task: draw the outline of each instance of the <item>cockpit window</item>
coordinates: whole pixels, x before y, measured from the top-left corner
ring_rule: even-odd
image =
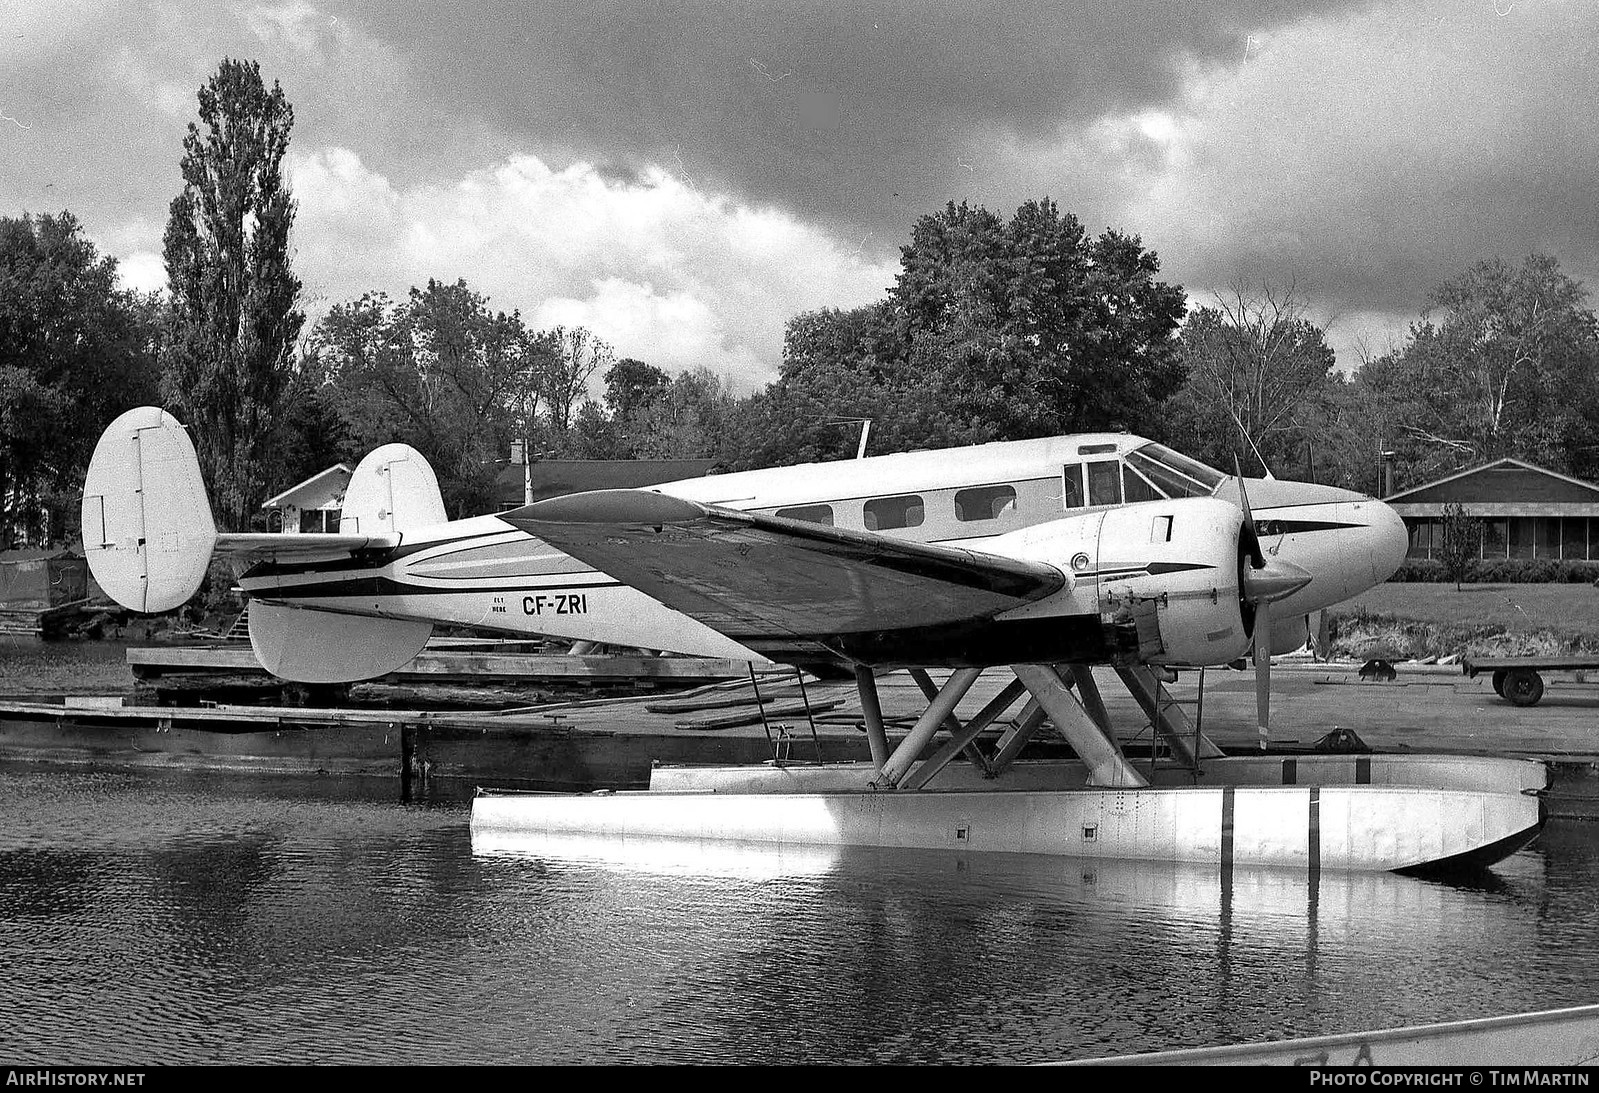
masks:
[[[1156,443],[1149,443],[1127,454],[1127,461],[1157,487],[1171,497],[1209,496],[1226,476],[1217,470]]]
[[[1121,482],[1121,463],[1114,460],[1087,463],[1087,476],[1090,505],[1118,505],[1122,503]]]
[[[1123,466],[1123,489],[1125,500],[1129,503],[1159,500],[1162,495],[1147,481],[1130,467]]]

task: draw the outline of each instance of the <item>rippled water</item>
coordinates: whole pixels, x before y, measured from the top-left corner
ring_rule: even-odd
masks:
[[[1557,824],[1534,846],[1471,882],[1444,883],[1386,874],[1324,877],[1313,887],[1300,872],[1237,871],[1228,885],[1212,870],[925,852],[763,852],[680,846],[472,844],[466,810],[394,804],[392,784],[0,767],[0,1056],[13,1063],[360,1062],[412,1063],[1042,1061],[1475,1017],[1599,1001],[1599,825]]]

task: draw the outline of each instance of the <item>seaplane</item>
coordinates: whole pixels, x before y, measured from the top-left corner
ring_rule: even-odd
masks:
[[[771,664],[855,678],[871,759],[863,763],[656,768],[648,790],[583,794],[481,794],[473,804],[473,838],[689,839],[770,845],[899,846],[1336,869],[1401,870],[1491,864],[1526,844],[1541,829],[1547,770],[1537,762],[1456,756],[1269,755],[1271,653],[1303,644],[1309,615],[1387,580],[1406,554],[1406,531],[1394,511],[1373,498],[1332,486],[1223,473],[1156,442],[1125,434],[1083,434],[713,475],[641,489],[575,493],[489,516],[447,520],[433,472],[419,452],[400,443],[374,449],[351,475],[337,534],[218,533],[187,430],[160,408],[127,411],[101,436],[84,482],[83,547],[100,587],[133,611],[171,611],[195,594],[214,556],[232,558],[248,601],[251,645],[263,668],[287,680],[332,684],[382,676],[414,658],[440,623]],[[1260,754],[1228,756],[1163,691],[1168,672],[1253,658]],[[1098,689],[1093,668],[1111,668],[1143,710],[1170,763],[1161,771],[1129,760]],[[911,669],[929,700],[909,731],[890,741],[875,687],[877,672]],[[1075,762],[1017,761],[1046,722],[1071,744]],[[988,671],[1012,677],[977,712],[961,717],[957,707]]]

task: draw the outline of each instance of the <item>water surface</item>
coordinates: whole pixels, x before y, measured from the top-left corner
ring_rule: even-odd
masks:
[[[1373,1028],[1592,1003],[1599,974],[1599,825],[1563,824],[1489,873],[1452,884],[1387,874],[1326,875],[1314,886],[1299,872],[1193,869],[1000,855],[888,851],[756,851],[677,844],[473,844],[465,808],[401,806],[391,783],[152,772],[120,773],[12,765],[0,769],[0,1056],[16,1064],[256,1063],[949,1062],[1041,1061]]]

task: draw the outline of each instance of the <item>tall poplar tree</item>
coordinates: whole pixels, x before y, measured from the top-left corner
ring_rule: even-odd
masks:
[[[184,189],[172,202],[163,244],[172,309],[162,377],[166,400],[191,427],[221,525],[243,530],[272,480],[284,446],[278,412],[291,378],[291,355],[305,317],[296,307],[301,285],[291,269],[288,246],[296,205],[281,172],[293,121],[293,110],[276,81],[268,91],[255,61],[225,60],[199,93],[199,124],[189,123],[181,165]]]

